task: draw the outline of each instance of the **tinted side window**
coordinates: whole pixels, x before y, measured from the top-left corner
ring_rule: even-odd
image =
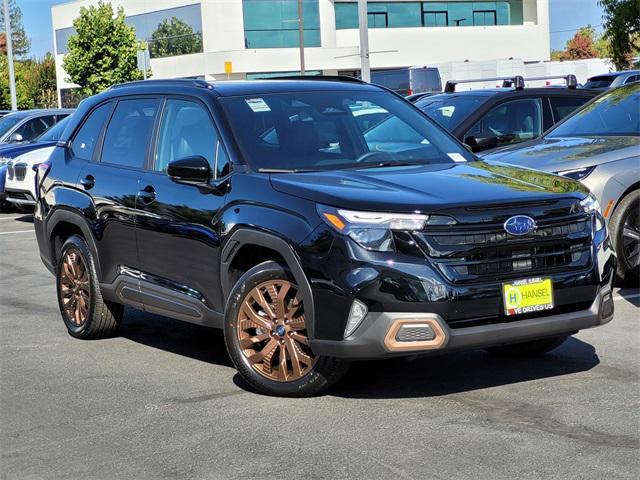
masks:
[[[629,84],[637,81],[640,80],[640,75],[633,75],[631,76],[625,80],[624,84]]]
[[[554,121],[555,122],[559,121],[591,99],[588,97],[582,97],[573,96],[569,97],[551,97],[549,98],[551,105]]]
[[[39,117],[28,121],[16,130],[15,134],[16,133],[21,135],[24,141],[30,141],[41,135],[43,133],[51,126],[55,123],[54,116],[45,116],[43,117]]]
[[[155,169],[159,171],[166,171],[169,163],[175,160],[196,155],[204,157],[209,163],[213,172],[215,165],[215,160],[217,140],[217,134],[209,114],[200,104],[192,101],[169,99],[164,110],[160,130],[155,165]]]
[[[528,98],[509,101],[501,104],[492,109],[465,134],[464,141],[473,146],[492,148],[508,144],[521,142],[538,137],[542,130],[542,113],[541,102],[539,98]]]
[[[229,160],[228,156],[224,147],[219,141],[217,147],[217,156],[215,176],[216,179],[222,178],[227,175],[231,172],[231,164]]]
[[[72,142],[72,150],[74,155],[79,158],[86,160],[91,160],[103,126],[106,120],[107,116],[111,109],[111,102],[100,106],[94,110],[90,114],[75,136]]]
[[[103,162],[139,168],[144,167],[146,153],[150,138],[156,113],[158,109],[159,99],[144,99],[119,100],[109,124],[105,136],[101,159]]]

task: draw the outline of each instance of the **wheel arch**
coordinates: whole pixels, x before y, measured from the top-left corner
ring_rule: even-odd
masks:
[[[94,263],[99,280],[102,278],[99,258],[97,248],[90,227],[81,215],[70,210],[58,208],[50,216],[47,221],[46,237],[49,243],[51,251],[51,258],[53,266],[57,265],[59,249],[66,238],[74,234],[82,236],[87,243],[94,259]]]
[[[310,338],[314,336],[314,303],[310,284],[303,269],[299,258],[291,244],[275,233],[248,228],[239,228],[226,241],[221,253],[220,282],[223,298],[227,299],[234,285],[234,260],[243,258],[238,255],[252,248],[254,252],[263,253],[267,255],[271,252],[275,253],[275,258],[269,258],[259,255],[255,257],[263,261],[270,260],[283,261],[289,269],[295,280],[305,306],[305,318]]]

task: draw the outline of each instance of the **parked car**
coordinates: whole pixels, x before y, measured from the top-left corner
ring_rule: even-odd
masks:
[[[456,92],[454,88],[445,93],[430,96],[416,101],[415,105],[471,148],[472,152],[479,152],[529,140],[536,138],[567,115],[599,94],[599,91],[566,87],[562,88],[525,88],[523,79],[517,77],[511,82],[516,88],[506,88],[486,89]],[[485,81],[489,79],[479,79],[474,81]]]
[[[436,92],[442,92],[441,76],[437,67],[408,67],[407,68],[371,71],[371,83],[380,85],[390,89],[403,96],[419,93]]]
[[[421,355],[461,349],[486,348],[508,355],[539,354],[554,348],[575,331],[607,323],[613,316],[611,285],[616,262],[595,200],[580,182],[537,171],[479,161],[453,137],[402,98],[376,85],[326,78],[322,80],[285,80],[207,83],[203,81],[153,80],[122,85],[83,101],[48,160],[38,168],[39,193],[33,220],[42,260],[56,278],[59,307],[68,332],[79,339],[113,335],[122,319],[124,304],[202,325],[223,328],[228,352],[243,379],[256,390],[272,395],[303,396],[319,393],[341,378],[350,360]],[[364,108],[381,108],[400,121],[389,136],[379,124],[363,133],[353,112]]]
[[[73,110],[69,109],[50,109],[46,110],[29,110],[12,112],[0,118],[0,144],[7,143],[20,143],[34,140],[57,122],[71,114]]]
[[[629,71],[614,72],[590,77],[584,85],[584,88],[587,88],[600,90],[604,90],[617,87],[635,82],[640,81],[640,70],[627,70]]]
[[[36,185],[36,172],[39,165],[46,162],[54,149],[52,145],[19,155],[8,164],[7,169],[4,192],[5,200],[23,211],[32,209],[35,205],[35,200],[37,196]]]
[[[556,173],[580,181],[588,187],[598,199],[604,210],[603,215],[608,222],[614,248],[618,255],[618,275],[636,282],[640,276],[640,82],[608,91],[584,106],[537,140],[488,154],[484,158]]]
[[[6,210],[9,205],[7,205],[5,190],[5,185],[8,169],[14,158],[18,157],[32,151],[52,146],[58,141],[64,129],[69,117],[66,117],[47,130],[39,137],[32,141],[18,144],[0,144],[0,212]]]

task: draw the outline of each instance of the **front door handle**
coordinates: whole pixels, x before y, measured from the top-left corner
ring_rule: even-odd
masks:
[[[143,189],[138,192],[137,196],[142,205],[147,205],[153,202],[156,198],[156,192],[153,186],[149,185]]]
[[[95,178],[91,175],[87,175],[86,177],[81,179],[80,184],[85,188],[83,189],[88,190],[94,187],[95,183]]]

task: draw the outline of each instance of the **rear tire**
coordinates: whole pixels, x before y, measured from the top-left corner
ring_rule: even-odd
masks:
[[[640,279],[640,189],[630,193],[622,199],[612,214],[609,224],[610,233],[614,249],[617,255],[617,275],[620,280],[637,286]]]
[[[527,357],[543,355],[559,347],[569,336],[559,336],[531,341],[488,348],[487,351],[493,355],[501,357]]]
[[[269,395],[289,397],[306,397],[318,394],[327,389],[339,380],[348,370],[349,364],[334,358],[315,356],[309,347],[304,312],[304,307],[294,279],[286,267],[274,261],[267,261],[250,269],[238,281],[230,294],[225,317],[224,335],[228,353],[241,377],[256,391]]]
[[[124,310],[122,305],[104,300],[101,294],[93,257],[85,240],[77,235],[73,235],[64,242],[56,268],[56,279],[59,308],[65,324],[70,335],[82,339],[91,339],[107,337],[113,335],[117,330],[122,319]]]

